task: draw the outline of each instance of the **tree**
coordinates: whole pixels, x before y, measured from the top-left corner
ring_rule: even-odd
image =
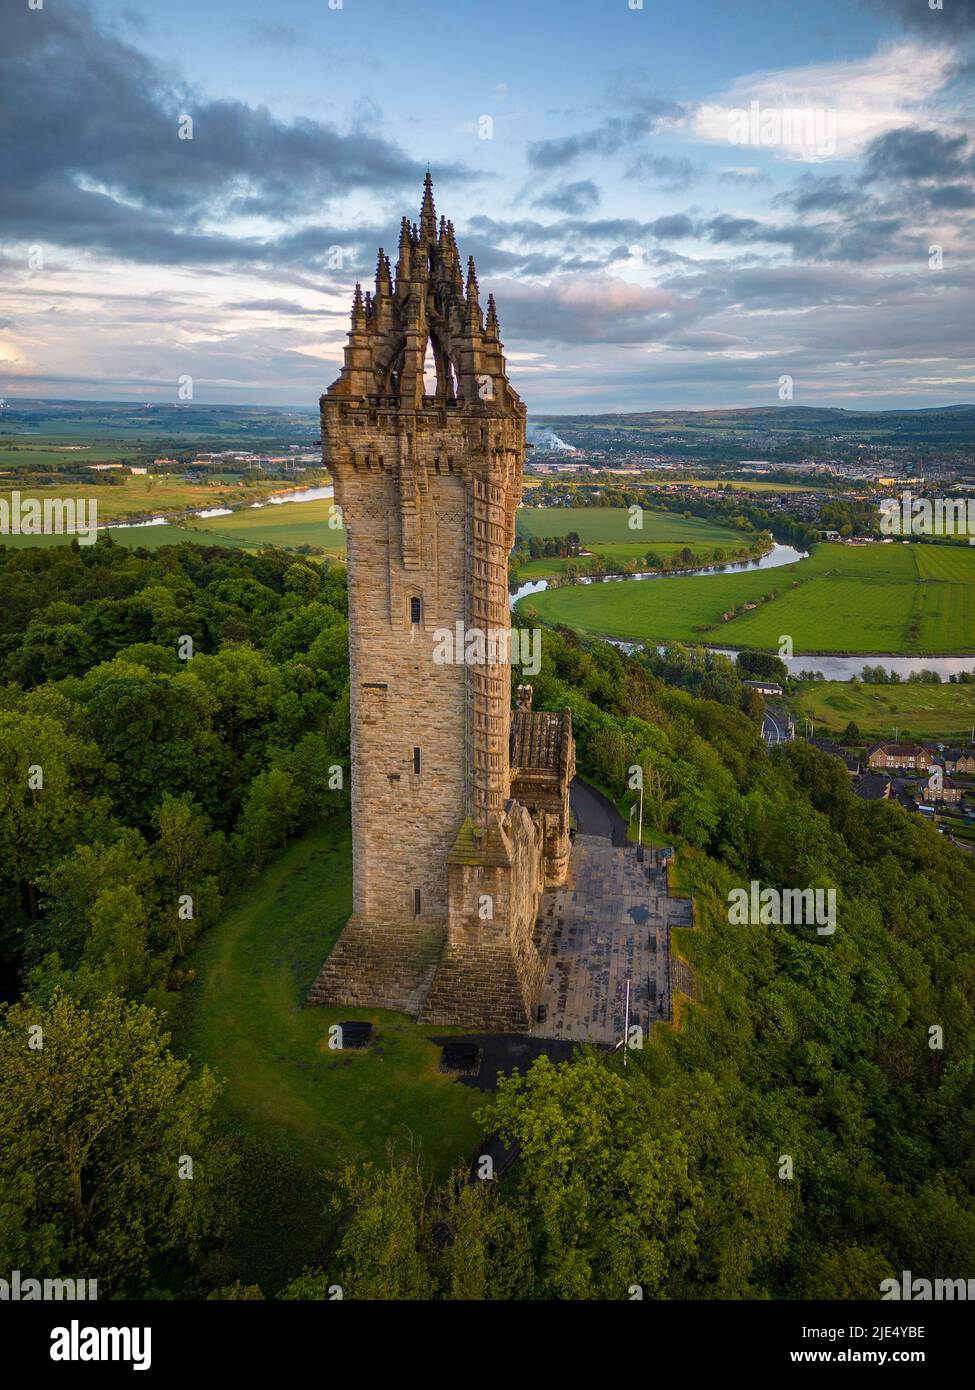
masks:
[[[282,768],[273,768],[269,771],[260,773],[253,779],[247,792],[234,837],[234,844],[240,862],[254,868],[264,867],[274,850],[285,848],[288,833],[295,827],[300,813],[294,778]]]
[[[434,1282],[418,1247],[426,1224],[426,1203],[430,1185],[422,1170],[418,1156],[398,1158],[391,1153],[388,1168],[377,1171],[368,1166],[360,1170],[347,1169],[343,1178],[344,1203],[352,1212],[338,1251],[339,1279],[346,1296],[360,1300],[425,1300],[433,1294]]]
[[[165,1254],[195,1256],[209,1237],[222,1231],[227,1215],[222,1196],[230,1161],[213,1134],[213,1109],[220,1087],[208,1068],[192,1078],[189,1063],[172,1056],[153,1010],[108,995],[89,1011],[58,990],[46,1007],[26,998],[0,1012],[0,1264],[28,1269],[35,1277],[84,1274],[101,1281],[100,1296],[122,1296],[148,1275],[152,1261]]]

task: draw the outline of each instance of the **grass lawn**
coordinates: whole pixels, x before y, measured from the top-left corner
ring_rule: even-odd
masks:
[[[790,635],[796,653],[835,653],[942,654],[975,652],[975,550],[954,547],[948,556],[931,546],[899,545],[854,547],[824,543],[806,560],[775,569],[732,574],[566,586],[521,600],[521,612],[533,608],[542,622],[566,624],[585,634],[637,641],[678,641],[778,650],[780,636]],[[724,622],[721,614],[749,601],[760,606]],[[776,588],[779,597],[761,603],[761,599]]]
[[[332,1169],[355,1159],[382,1161],[388,1139],[417,1138],[433,1170],[443,1175],[469,1154],[480,1135],[471,1117],[484,1096],[438,1072],[439,1050],[428,1038],[446,1031],[441,1027],[419,1027],[404,1015],[373,1009],[303,1007],[306,993],[351,911],[351,833],[346,823],[327,822],[296,842],[254,883],[199,942],[192,960],[198,979],[188,992],[185,1047],[196,1060],[210,1062],[228,1081],[225,1103],[250,1125],[284,1132],[309,1157]],[[372,1020],[380,1036],[363,1052],[334,1052],[328,1048],[329,1024],[350,1018]]]
[[[852,718],[867,739],[891,737],[895,727],[919,737],[968,741],[975,721],[975,685],[937,684],[868,685],[850,682],[824,682],[800,687],[794,706],[799,720],[808,717],[833,732],[841,732]]]
[[[259,1209],[247,1213],[239,1241],[246,1249],[246,1263],[257,1259],[269,1284],[287,1279],[304,1264],[318,1261],[335,1219],[326,1204],[335,1175],[345,1164],[362,1160],[384,1164],[389,1140],[402,1150],[414,1143],[431,1172],[442,1178],[470,1156],[482,1135],[472,1116],[485,1102],[485,1095],[438,1072],[440,1049],[428,1040],[453,1030],[415,1025],[407,1016],[377,1009],[304,1007],[304,996],[347,919],[351,906],[351,835],[347,823],[336,821],[319,826],[295,843],[232,902],[222,917],[197,943],[191,961],[197,980],[185,991],[174,1031],[176,1049],[196,1063],[209,1063],[227,1082],[220,1104],[223,1121],[238,1138],[242,1155],[269,1175]],[[347,1019],[370,1019],[378,1034],[366,1051],[330,1051],[329,1025]]]

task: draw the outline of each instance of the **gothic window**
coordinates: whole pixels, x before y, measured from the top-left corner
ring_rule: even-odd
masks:
[[[428,397],[435,397],[438,393],[438,376],[437,365],[432,340],[428,339],[425,353],[423,374],[424,378],[424,395]]]
[[[410,601],[410,622],[415,625],[420,624],[422,620],[422,599],[418,596],[411,596]]]

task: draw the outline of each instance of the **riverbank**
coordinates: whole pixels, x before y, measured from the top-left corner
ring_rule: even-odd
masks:
[[[909,659],[925,662],[954,659],[965,665],[975,654],[975,613],[969,600],[975,580],[975,550],[911,545],[855,547],[823,543],[804,558],[782,546],[746,572],[702,573],[695,576],[661,575],[643,580],[619,580],[532,589],[511,598],[519,617],[555,626],[561,623],[595,639],[656,645],[675,641],[732,652],[750,648],[778,653],[789,649],[799,671],[830,657],[860,662]]]

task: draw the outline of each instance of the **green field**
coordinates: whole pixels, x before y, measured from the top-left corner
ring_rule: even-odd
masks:
[[[688,518],[678,513],[643,510],[641,529],[631,529],[629,510],[619,508],[581,507],[520,507],[517,513],[516,524],[519,535],[541,538],[563,536],[575,531],[584,543],[624,542],[631,545],[642,545],[644,552],[664,541],[680,546],[740,545],[750,535],[697,517]]]
[[[899,544],[856,547],[824,543],[806,560],[771,570],[697,577],[571,585],[528,597],[518,605],[522,613],[533,610],[544,623],[563,623],[584,634],[636,641],[678,641],[778,651],[781,636],[790,636],[796,653],[943,654],[975,652],[975,550]],[[759,607],[724,621],[721,614],[749,601]],[[762,602],[775,589],[779,595]]]
[[[99,523],[223,505],[257,499],[283,488],[280,480],[257,483],[245,486],[222,483],[204,484],[188,483],[181,475],[127,475],[124,483],[99,485],[69,483],[40,488],[17,488],[23,494],[43,500],[46,495],[96,502]],[[11,493],[17,484],[6,483],[0,490],[0,495],[9,505]]]
[[[686,547],[709,558],[716,546],[728,551],[748,544],[754,533],[738,531],[697,517],[686,518],[682,514],[644,510],[640,529],[631,527],[629,511],[618,508],[521,507],[517,514],[517,532],[522,538],[535,537],[541,539],[564,536],[574,531],[578,534],[585,550],[602,556],[611,564],[621,565],[627,561],[642,561],[650,549],[667,558]],[[519,566],[518,577],[523,580],[561,575],[565,562],[561,557],[538,557]]]
[[[793,706],[799,722],[808,716],[816,725],[828,728],[831,733],[842,732],[852,719],[867,739],[892,737],[895,728],[912,736],[969,742],[975,720],[975,685],[953,684],[934,684],[867,685],[850,682],[824,682],[800,687]]]
[[[141,547],[153,549],[186,541],[204,545],[216,544],[237,548],[256,549],[265,544],[287,549],[306,544],[339,554],[345,550],[345,531],[328,526],[332,503],[328,498],[308,502],[289,502],[258,507],[239,506],[228,515],[208,518],[192,517],[182,524],[172,523],[147,527],[113,528],[111,534],[115,543],[132,548]],[[110,494],[109,501],[122,489],[81,489],[77,490],[80,496],[97,494],[99,522],[156,509],[144,505],[131,510],[103,506],[103,494]],[[66,535],[0,535],[0,543],[18,547],[45,546],[70,543],[72,536]],[[202,507],[220,505],[222,498],[211,489],[182,487],[182,492],[195,492],[190,504]],[[273,488],[269,485],[258,490],[235,490],[244,496],[264,495]],[[157,509],[164,511],[171,504],[168,500]]]
[[[240,541],[201,529],[193,529],[166,523],[162,525],[146,527],[111,527],[108,532],[114,543],[132,549],[143,548],[154,550],[164,546],[190,542],[202,545],[217,545],[233,548],[243,548]],[[70,534],[51,534],[35,536],[11,535],[0,536],[0,546],[8,545],[15,548],[44,547],[69,544],[73,538]]]
[[[194,524],[214,535],[232,540],[241,545],[254,547],[264,544],[287,548],[305,544],[318,546],[328,550],[341,551],[345,549],[345,530],[328,526],[333,504],[331,499],[319,499],[314,501],[274,504],[259,508],[239,508],[230,515],[203,519],[197,518]]]

